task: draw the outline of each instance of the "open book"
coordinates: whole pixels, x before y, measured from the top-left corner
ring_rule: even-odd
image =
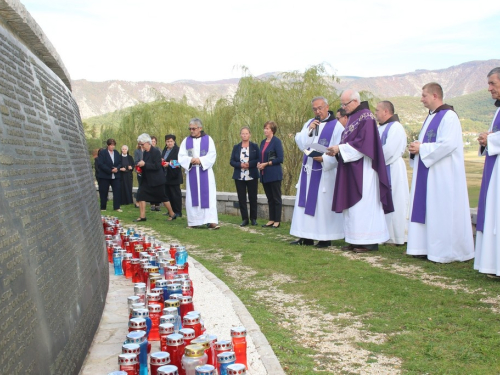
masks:
[[[305,154],[309,157],[312,157],[321,156],[325,153],[327,152],[327,147],[317,143],[313,143],[307,149],[303,150],[304,154]]]

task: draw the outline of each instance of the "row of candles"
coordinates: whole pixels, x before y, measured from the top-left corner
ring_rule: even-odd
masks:
[[[122,228],[117,218],[102,217],[103,228],[105,233],[108,261],[113,264],[115,274],[130,279],[134,285],[134,295],[127,298],[129,319],[127,335],[118,359],[119,371],[112,372],[107,375],[247,375],[247,358],[246,329],[242,327],[234,327],[230,329],[231,340],[218,340],[216,336],[207,333],[200,312],[195,310],[193,303],[194,287],[189,275],[188,253],[183,246],[173,244],[168,248],[163,247],[152,237],[143,236],[132,228],[126,230]],[[151,353],[151,341],[160,343],[160,351]]]

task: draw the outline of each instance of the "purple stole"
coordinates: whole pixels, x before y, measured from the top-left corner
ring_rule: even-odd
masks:
[[[492,173],[497,157],[497,155],[490,156],[486,150],[485,162],[481,186],[478,205],[477,215],[476,230],[483,232],[484,226],[486,198]],[[498,111],[492,127],[492,132],[497,132],[500,128],[500,113]]]
[[[189,179],[191,198],[193,208],[194,207],[199,206],[198,191],[200,190],[201,203],[201,208],[204,209],[209,208],[209,181],[208,170],[204,170],[201,166],[197,168],[192,167],[189,171]],[[205,135],[201,137],[200,150],[200,156],[204,156],[207,155],[209,148],[209,135]],[[186,140],[186,149],[193,149],[193,138],[189,136]],[[200,189],[199,189],[198,185],[197,176],[197,170],[199,171],[200,181]]]
[[[384,131],[381,136],[381,140],[382,146],[386,144],[389,130],[390,130],[390,128],[394,123],[396,121],[392,121],[394,122],[389,123],[384,130]],[[392,185],[391,180],[390,165],[386,165],[387,174],[389,183],[389,185]]]
[[[322,175],[322,164],[314,159],[313,161],[310,181],[306,201],[307,179],[307,175],[305,168],[307,162],[308,156],[304,154],[303,161],[303,166],[301,174],[301,180],[298,205],[300,207],[305,207],[305,214],[312,216],[315,216],[319,186]],[[320,135],[318,143],[326,147],[329,145],[337,121],[336,119],[326,123]],[[308,125],[315,120],[313,119]]]
[[[423,163],[419,156],[418,168],[415,187],[415,191],[412,211],[411,222],[415,222],[425,224],[426,210],[427,182],[429,169]],[[448,110],[442,110],[437,112],[427,128],[422,143],[433,143],[436,141],[438,128],[444,116]]]

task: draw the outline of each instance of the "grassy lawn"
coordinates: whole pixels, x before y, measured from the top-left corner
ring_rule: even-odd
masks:
[[[335,241],[335,246],[325,250],[288,245],[290,224],[284,222],[279,229],[253,227],[249,230],[239,228],[240,217],[220,215],[222,228],[217,231],[205,229],[187,229],[185,217],[168,223],[162,213],[147,212],[148,221],[137,226],[151,229],[159,233],[160,239],[174,238],[188,247],[190,254],[226,283],[242,300],[266,336],[286,372],[290,374],[337,373],[380,373],[363,366],[382,364],[388,373],[429,374],[500,374],[499,296],[500,282],[473,271],[473,262],[436,264],[403,255],[406,248],[382,246],[377,253],[358,255],[345,254],[337,249],[344,241]],[[123,213],[116,213],[125,227],[134,224],[132,220],[137,217],[138,209],[125,205]],[[368,353],[362,360],[339,355],[339,350],[349,344],[351,353]],[[362,336],[340,339],[336,336],[348,328],[356,330]],[[384,358],[397,359],[397,365],[383,364]]]

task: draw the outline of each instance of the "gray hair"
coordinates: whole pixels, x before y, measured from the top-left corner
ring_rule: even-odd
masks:
[[[497,67],[493,69],[488,73],[487,77],[489,78],[491,75],[496,74],[497,74],[497,76],[500,80],[500,67]]]
[[[203,126],[202,121],[198,118],[192,118],[189,123],[189,125],[195,124],[198,128],[202,128]]]
[[[147,143],[152,144],[152,140],[149,134],[145,133],[142,134],[138,136],[137,141],[139,143]]]
[[[329,104],[327,99],[325,97],[321,96],[316,96],[318,97],[314,97],[311,101],[311,103],[312,105],[315,101],[319,100],[321,100],[326,104],[324,105],[328,105]]]
[[[121,148],[125,147],[128,151],[129,149],[129,147],[127,145],[123,145]]]
[[[349,99],[351,100],[355,100],[359,103],[361,103],[361,100],[359,92],[356,91],[351,89],[347,89],[346,91],[345,89],[343,93],[349,92],[350,90],[351,94]]]

